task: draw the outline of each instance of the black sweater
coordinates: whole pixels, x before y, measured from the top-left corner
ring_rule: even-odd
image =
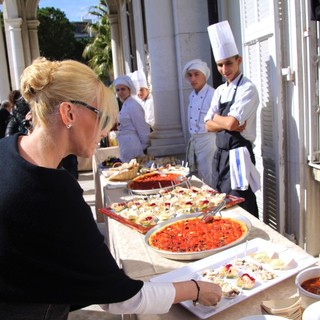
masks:
[[[93,218],[90,208],[83,199],[83,191],[76,180],[63,169],[50,169],[33,165],[23,159],[19,154],[17,148],[17,134],[0,140],[0,274],[0,302],[22,302],[87,305],[98,303],[110,303],[123,301],[135,295],[141,289],[143,282],[128,278],[117,265],[104,242],[103,237],[100,233]]]

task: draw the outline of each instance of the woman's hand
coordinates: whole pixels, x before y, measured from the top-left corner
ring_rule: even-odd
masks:
[[[190,300],[195,301],[205,306],[215,306],[221,300],[222,292],[221,287],[218,285],[210,282],[200,281],[195,282],[191,280],[192,281],[177,282],[173,283],[176,290],[176,294],[175,298],[174,303],[178,303],[183,301]],[[197,289],[199,285],[199,290]],[[196,282],[198,285],[197,287]]]
[[[221,287],[219,285],[209,282],[201,281],[197,281],[198,284],[200,288],[199,298],[198,301],[201,305],[208,306],[216,306],[221,299],[222,293]]]

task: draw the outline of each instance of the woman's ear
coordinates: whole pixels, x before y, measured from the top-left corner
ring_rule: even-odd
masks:
[[[62,102],[60,105],[60,112],[61,118],[63,123],[67,128],[72,126],[74,117],[73,118],[72,108],[71,104],[68,102]]]

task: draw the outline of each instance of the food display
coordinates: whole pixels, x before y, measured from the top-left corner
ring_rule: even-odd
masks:
[[[276,279],[279,275],[273,267],[272,261],[277,260],[282,260],[276,252],[270,253],[266,251],[255,251],[244,257],[231,259],[226,263],[216,268],[207,268],[198,272],[198,279],[215,283],[220,285],[222,289],[222,296],[230,299],[235,298],[244,290],[251,290],[257,286],[262,282],[269,281]]]
[[[296,288],[297,286],[298,293],[301,298],[301,305],[304,309],[314,302],[320,301],[320,296],[317,285],[319,284],[320,280],[319,281],[320,275],[320,266],[317,265],[307,269],[303,270],[296,276],[295,282]]]
[[[120,158],[116,157],[107,157],[104,161],[103,160],[101,164],[102,166],[103,167],[110,168],[114,166],[114,164],[119,163],[121,164],[122,162]]]
[[[125,181],[133,179],[137,176],[138,171],[139,167],[139,163],[137,163],[136,159],[132,159],[129,163],[115,162],[113,164],[111,168],[102,171],[102,174],[111,181]],[[115,158],[110,158],[113,159],[117,159]],[[111,159],[110,162],[112,161]]]
[[[259,238],[255,238],[224,250],[200,260],[191,263],[185,266],[155,277],[149,281],[158,283],[174,281],[181,281],[193,279],[211,282],[219,284],[222,289],[222,300],[215,306],[210,307],[199,305],[194,306],[192,301],[184,301],[180,304],[200,319],[205,319],[215,315],[226,309],[231,307],[276,284],[294,275],[317,262],[316,258],[304,252],[299,253],[295,252],[290,249]],[[286,261],[287,257],[291,257],[291,263],[284,269],[274,269],[271,262],[276,259]],[[265,257],[264,263],[253,258]]]
[[[201,220],[201,218],[196,217],[194,218],[179,220],[166,225],[162,228],[154,232],[149,238],[149,245],[155,249],[173,252],[197,252],[220,248],[229,244],[243,237],[248,231],[247,225],[241,221],[233,218],[214,217],[211,221],[207,222]]]
[[[204,212],[213,208],[220,204],[226,197],[229,200],[227,206],[228,208],[245,200],[242,198],[236,197],[217,192],[209,188],[201,188],[193,186],[187,188],[178,186],[171,190],[167,189],[160,190],[158,194],[146,196],[133,196],[130,200],[123,202],[114,202],[109,207],[100,209],[100,212],[141,232],[145,233],[156,224],[183,214],[191,214],[197,212]]]
[[[198,260],[233,246],[244,240],[248,235],[251,229],[251,225],[250,220],[240,214],[224,212],[222,217],[214,217],[208,222],[202,221],[198,213],[180,216],[161,223],[151,229],[146,233],[145,242],[150,248],[160,255],[167,258],[177,260]]]
[[[320,295],[320,277],[315,277],[310,279],[309,279],[302,282],[301,287],[305,290],[311,293],[315,294]]]
[[[137,175],[139,167],[139,165],[136,160],[137,159],[133,159],[128,163],[123,163],[110,169],[111,176],[109,176],[109,180],[114,181],[124,181],[134,179]]]
[[[157,193],[160,189],[169,188],[173,188],[178,185],[180,185],[188,179],[186,177],[178,173],[168,173],[153,172],[147,173],[134,178],[132,182],[128,184],[128,189],[133,192],[144,193],[144,192],[156,190]]]

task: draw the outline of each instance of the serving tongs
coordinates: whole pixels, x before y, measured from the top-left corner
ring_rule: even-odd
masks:
[[[201,217],[200,222],[207,222],[211,221],[213,217],[219,214],[221,217],[221,210],[225,208],[229,199],[224,199],[222,202],[211,210],[208,210],[210,211],[204,213],[200,213],[198,217],[202,216],[202,219]]]

